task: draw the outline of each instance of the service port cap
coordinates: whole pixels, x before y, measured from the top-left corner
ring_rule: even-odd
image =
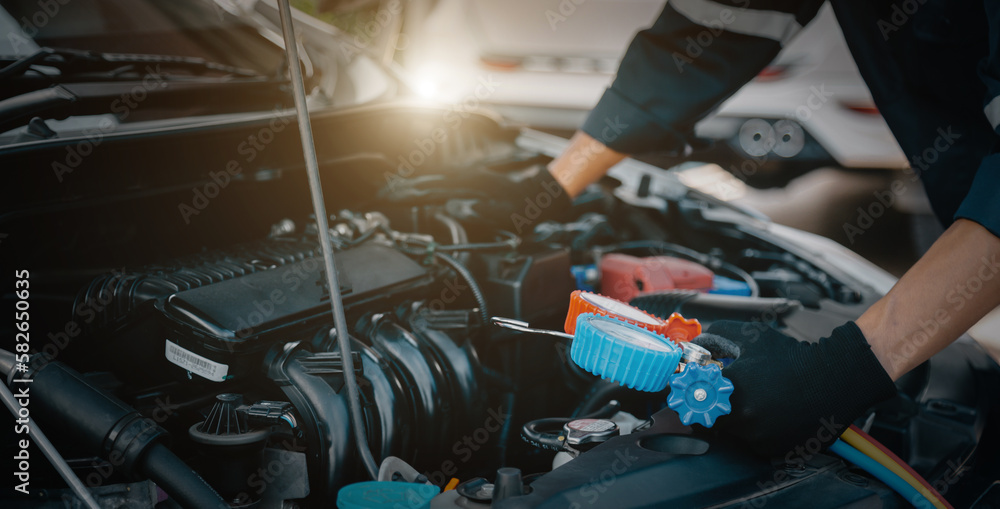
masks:
[[[577,316],[574,338],[571,345],[570,356],[575,363],[590,373],[619,382],[622,386],[642,391],[657,392],[667,387],[668,379],[677,369],[682,353],[679,347],[665,337],[614,317],[587,313]]]
[[[678,313],[673,313],[666,321],[616,299],[595,293],[577,290],[571,293],[569,309],[564,327],[565,333],[575,335],[576,323],[578,316],[585,313],[613,317],[617,319],[643,328],[669,338],[675,342],[688,341],[701,333],[701,326],[699,321],[695,319],[686,319]]]

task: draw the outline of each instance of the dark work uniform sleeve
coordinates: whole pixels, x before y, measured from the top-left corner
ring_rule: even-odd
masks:
[[[984,157],[978,167],[968,193],[955,214],[955,218],[965,218],[981,224],[995,235],[1000,236],[1000,156],[995,140],[990,154]],[[1000,133],[1000,6],[995,2],[985,2],[985,16],[988,28],[987,36],[989,52],[980,62],[978,73],[986,88],[983,112],[994,134]]]
[[[945,0],[923,0],[903,10],[894,0],[831,0],[846,41],[879,109],[910,162],[911,176],[898,178],[905,185],[920,178],[938,219],[946,227],[958,217],[978,222],[996,235],[1000,235],[1000,159],[997,128],[1000,121],[1000,39],[1000,9],[995,2],[962,3]]]
[[[717,2],[709,0],[670,0],[652,27],[637,34],[621,62],[616,78],[584,123],[582,130],[614,150],[630,154],[653,151],[682,151],[692,134],[695,123],[753,78],[776,56],[779,50],[815,15],[822,1],[740,0]]]

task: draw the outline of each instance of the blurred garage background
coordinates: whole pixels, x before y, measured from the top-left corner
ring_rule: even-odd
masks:
[[[852,249],[896,275],[901,275],[939,235],[942,228],[932,214],[919,182],[913,180],[904,157],[875,106],[847,48],[830,6],[824,5],[817,17],[751,82],[695,127],[699,142],[689,154],[642,154],[637,157],[679,174],[685,183],[723,199],[755,208],[777,222],[824,235]],[[614,78],[618,63],[635,33],[653,23],[666,0],[296,0],[293,4],[351,33],[358,50],[373,54],[406,74],[417,93],[429,100],[495,109],[513,122],[569,137]],[[702,41],[692,41],[692,52],[711,45],[711,32],[706,32]]]

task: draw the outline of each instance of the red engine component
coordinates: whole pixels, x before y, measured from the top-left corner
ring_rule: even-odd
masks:
[[[712,288],[714,275],[711,270],[697,263],[678,258],[666,256],[638,257],[614,253],[603,256],[600,263],[601,276],[601,294],[629,303],[637,295],[661,291],[679,289],[707,291]]]

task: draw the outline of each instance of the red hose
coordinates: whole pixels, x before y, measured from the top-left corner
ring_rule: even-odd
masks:
[[[856,426],[852,424],[849,428],[884,453],[906,471],[916,479],[936,497],[943,504],[949,509],[954,509],[952,505],[932,486],[919,474],[910,467],[907,463],[902,460],[894,453],[879,442]]]

